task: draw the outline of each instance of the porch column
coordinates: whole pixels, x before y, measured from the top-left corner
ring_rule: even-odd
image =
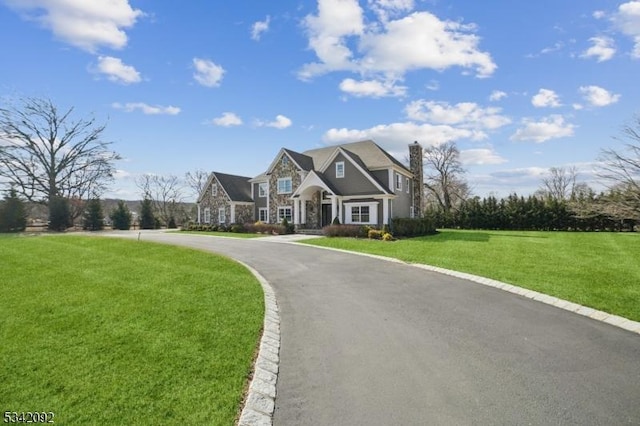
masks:
[[[346,219],[343,215],[343,202],[342,198],[339,198],[338,201],[338,215],[340,219],[340,223],[344,223],[346,220]]]
[[[300,223],[299,218],[300,206],[300,202],[299,198],[295,198],[294,200],[293,211],[293,217],[294,225],[299,225]]]
[[[305,223],[306,225],[306,200],[302,199],[301,200],[300,199],[301,203],[300,215],[301,213],[300,223],[304,225]]]
[[[383,225],[388,225],[389,223],[389,204],[390,200],[386,198],[382,198],[383,208]]]
[[[201,224],[201,207],[199,203],[197,205],[197,223],[200,224]]]
[[[331,212],[332,216],[330,220],[330,223],[333,223],[333,221],[338,215],[338,205],[337,201],[338,201],[336,196],[332,196],[331,201],[332,202],[331,207],[332,207]]]
[[[232,203],[230,207],[230,223],[236,223],[235,216],[235,204]]]

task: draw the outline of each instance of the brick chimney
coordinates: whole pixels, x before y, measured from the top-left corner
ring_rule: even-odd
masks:
[[[423,185],[423,147],[416,141],[409,145],[409,154],[410,170],[413,175],[413,182],[412,201],[414,217],[420,217],[424,214],[423,203],[423,194],[424,190]]]

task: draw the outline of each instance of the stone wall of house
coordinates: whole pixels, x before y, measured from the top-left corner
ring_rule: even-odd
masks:
[[[247,223],[253,223],[257,220],[254,216],[254,210],[253,205],[236,205],[235,209],[236,223],[242,224]]]
[[[230,200],[217,181],[214,176],[211,185],[207,188],[200,204],[201,210],[201,222],[204,223],[204,212],[206,208],[210,208],[211,221],[210,223],[214,225],[219,225],[219,209],[225,207],[225,213],[226,225],[230,219]],[[212,186],[217,184],[217,195],[212,195]]]
[[[290,198],[292,194],[298,187],[302,180],[301,172],[286,154],[283,152],[273,169],[269,178],[269,219],[271,223],[278,223],[278,207],[290,206],[293,210],[293,202]],[[278,187],[277,183],[279,178],[285,178],[289,176],[292,180],[292,193],[284,194],[278,194],[277,191]],[[287,159],[286,164],[283,160],[283,157]]]
[[[321,195],[318,190],[313,196],[311,200],[306,201],[306,223],[305,227],[311,229],[320,227],[321,219],[320,205],[321,201],[320,199]]]

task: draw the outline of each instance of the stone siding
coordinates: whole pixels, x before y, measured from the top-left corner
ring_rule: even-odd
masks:
[[[252,205],[236,205],[235,209],[236,223],[242,224],[249,223],[253,223],[258,220],[254,215],[254,209]]]
[[[215,177],[212,180],[211,185],[207,188],[200,204],[201,208],[201,222],[204,223],[204,209],[210,208],[211,222],[212,225],[219,225],[219,209],[225,207],[225,218],[227,222],[223,224],[228,224],[230,219],[230,201],[228,197]],[[213,196],[212,193],[212,186],[217,184],[217,195]]]
[[[301,172],[290,158],[286,154],[282,153],[271,173],[269,177],[269,219],[271,223],[278,223],[278,207],[290,206],[293,210],[293,202],[290,198],[302,181]],[[287,194],[278,194],[277,191],[279,178],[286,178],[288,177],[292,178],[292,192]],[[285,165],[282,160],[283,157],[286,157],[288,161]]]

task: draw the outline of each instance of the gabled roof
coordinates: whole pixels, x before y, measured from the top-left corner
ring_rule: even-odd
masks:
[[[370,139],[362,141],[344,144],[305,151],[303,154],[313,159],[313,163],[316,169],[320,168],[335,151],[337,146],[356,155],[369,170],[388,168],[395,166],[400,168],[410,173],[409,169]]]
[[[285,148],[281,148],[281,149],[272,162],[265,174],[270,174],[280,158],[284,154],[294,162],[299,169],[307,171],[313,169],[314,164],[313,159],[308,156]]]
[[[226,174],[218,172],[212,172],[206,184],[205,188],[209,188],[214,178],[215,178],[231,201],[242,202],[253,202],[251,195],[251,185],[249,181],[251,178],[242,176]],[[198,198],[198,202],[201,202],[202,197],[206,193],[206,189]]]
[[[329,181],[325,177],[323,173],[313,170],[311,170],[304,179],[293,194],[292,193],[292,198],[299,197],[307,188],[315,186],[323,188],[326,191],[333,195],[341,195]]]
[[[333,162],[336,157],[341,154],[355,166],[360,172],[366,178],[383,193],[387,194],[391,194],[392,192],[370,172],[366,165],[359,156],[343,148],[343,146],[339,146],[334,148],[331,155],[326,158],[324,163],[320,166],[319,171],[324,173],[329,165]]]

